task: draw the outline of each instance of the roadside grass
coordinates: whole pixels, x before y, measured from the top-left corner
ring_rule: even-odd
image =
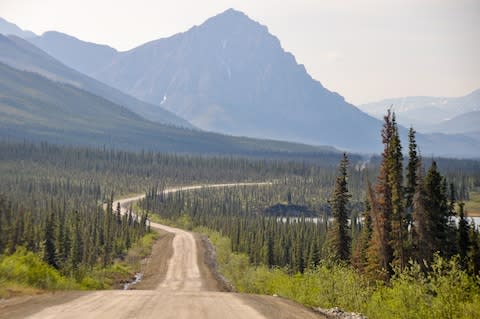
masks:
[[[149,256],[152,252],[152,248],[155,242],[159,237],[159,232],[153,231],[144,236],[136,243],[129,249],[125,258],[124,262],[136,271],[140,271],[141,261]]]

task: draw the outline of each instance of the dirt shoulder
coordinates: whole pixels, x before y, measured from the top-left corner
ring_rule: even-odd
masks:
[[[63,292],[46,293],[40,295],[30,296],[16,297],[4,300],[0,300],[0,318],[18,319],[23,318],[36,313],[45,308],[63,304],[87,294],[89,292],[79,291],[67,291]]]
[[[201,234],[193,234],[197,245],[197,262],[200,272],[202,280],[202,286],[203,290],[209,291],[230,292],[234,290],[233,288],[226,280],[217,270],[217,264],[216,260],[215,251],[212,245],[206,236]]]
[[[173,252],[172,243],[174,236],[174,234],[159,230],[159,237],[154,244],[152,248],[152,253],[141,267],[142,280],[138,283],[130,288],[133,290],[155,290],[158,286],[164,279],[168,269],[168,264]]]
[[[284,319],[326,319],[328,318],[302,305],[290,300],[281,297],[277,297],[262,295],[258,295],[238,294],[237,296],[244,302],[253,308],[262,315],[267,318]]]

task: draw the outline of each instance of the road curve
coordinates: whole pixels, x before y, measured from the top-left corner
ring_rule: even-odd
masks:
[[[43,319],[64,318],[74,319],[99,318],[105,319],[150,318],[182,318],[211,319],[242,318],[255,319],[278,318],[321,318],[304,307],[280,298],[253,296],[246,297],[240,294],[207,291],[203,289],[201,275],[197,261],[197,248],[194,236],[189,232],[179,229],[151,222],[151,227],[173,233],[173,254],[169,261],[167,273],[164,280],[153,290],[101,291],[91,292],[65,303],[46,308],[27,318]],[[204,188],[258,185],[265,185],[269,183],[240,183],[230,184],[199,185],[166,189],[166,193]],[[141,195],[119,200],[122,212],[126,211],[128,204],[140,199],[145,195]],[[248,302],[248,298],[257,298],[255,303]],[[263,308],[257,304],[266,304]],[[254,303],[258,306],[250,306]]]

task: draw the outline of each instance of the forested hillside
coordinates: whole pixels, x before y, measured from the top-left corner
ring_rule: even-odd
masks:
[[[18,70],[34,72],[39,74],[51,80],[69,84],[75,87],[101,97],[111,102],[125,107],[134,113],[154,122],[188,128],[193,128],[193,126],[185,120],[176,116],[172,113],[158,106],[141,101],[137,99],[96,80],[74,70],[65,65],[27,41],[23,39],[13,36],[5,36],[0,33],[0,62],[4,63]],[[84,58],[88,58],[88,55],[83,55]]]
[[[303,155],[320,158],[333,155],[338,152],[330,147],[313,146],[277,141],[260,140],[238,137],[234,137],[165,125],[148,121],[124,107],[71,85],[52,81],[35,73],[20,71],[0,63],[0,137],[17,140],[46,141],[62,144],[101,146],[139,151],[143,149],[168,152],[214,154],[239,154],[257,156],[276,155],[283,157]]]

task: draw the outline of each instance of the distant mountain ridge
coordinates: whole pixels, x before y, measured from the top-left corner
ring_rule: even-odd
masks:
[[[48,31],[43,34],[40,37],[30,38],[29,41],[39,48],[43,50],[47,53],[54,56],[58,60],[64,64],[82,73],[89,75],[99,71],[111,62],[118,55],[118,51],[106,45],[101,45],[89,42],[82,41],[74,37],[55,31]]]
[[[36,72],[56,81],[65,82],[105,98],[113,102],[124,106],[147,119],[159,123],[173,125],[190,128],[194,128],[190,123],[172,113],[157,106],[139,100],[96,80],[69,68],[56,60],[30,43],[16,36],[6,36],[0,35],[0,61],[21,70]]]
[[[13,23],[9,22],[4,19],[0,17],[0,34],[7,35],[13,35],[27,39],[28,38],[32,38],[37,36],[36,34],[32,32],[27,30],[23,30]]]
[[[406,126],[414,125],[419,131],[426,132],[458,133],[467,131],[458,129],[450,130],[450,129],[439,131],[443,128],[448,128],[448,126],[441,124],[454,118],[470,112],[480,111],[480,88],[466,95],[459,97],[439,97],[413,96],[389,99],[360,105],[359,108],[377,118],[381,118],[385,112],[387,108],[392,107],[399,116],[399,123]]]
[[[453,118],[430,127],[429,130],[433,132],[442,132],[450,134],[480,133],[480,111],[472,111],[453,117]]]

